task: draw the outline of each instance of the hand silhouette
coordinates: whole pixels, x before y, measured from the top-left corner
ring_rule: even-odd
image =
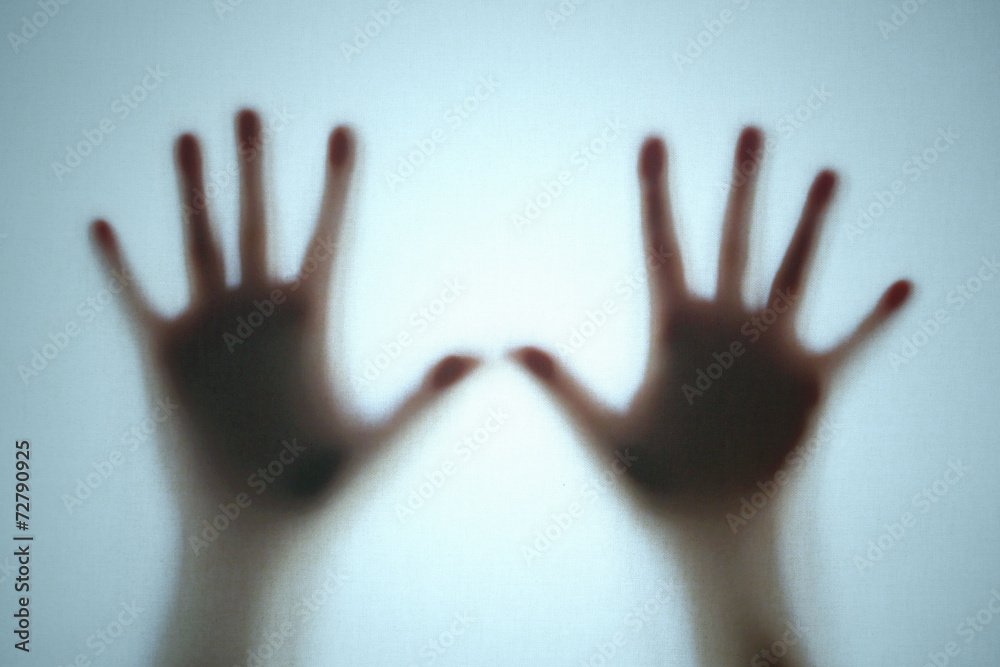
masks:
[[[175,155],[179,176],[192,296],[190,307],[175,319],[166,319],[153,312],[133,280],[127,280],[125,294],[144,341],[148,343],[152,366],[171,397],[180,403],[196,469],[215,496],[247,491],[247,480],[257,470],[271,471],[255,479],[269,489],[267,506],[300,506],[318,497],[353,464],[390,436],[425,404],[472,369],[476,362],[468,357],[449,356],[436,365],[423,384],[384,425],[366,426],[352,419],[337,400],[328,383],[325,347],[326,307],[334,251],[354,163],[355,147],[351,131],[340,126],[331,133],[328,144],[325,188],[318,222],[299,275],[292,280],[278,280],[267,270],[261,122],[257,114],[246,109],[237,115],[236,129],[240,171],[240,226],[241,284],[227,287],[221,251],[212,230],[203,191],[201,154],[197,140],[188,133],[177,140]],[[91,228],[104,261],[119,273],[130,275],[111,226],[100,219]]]
[[[805,350],[795,336],[794,325],[804,275],[823,215],[837,183],[834,173],[825,170],[814,179],[796,230],[763,307],[748,307],[742,300],[742,282],[747,260],[747,238],[762,140],[760,130],[750,127],[742,131],[737,146],[721,244],[716,298],[707,301],[687,291],[670,211],[666,182],[666,152],[661,139],[649,138],[642,147],[639,162],[645,241],[660,259],[659,267],[649,272],[652,306],[651,348],[646,376],[625,414],[615,414],[602,406],[548,354],[531,346],[516,351],[513,356],[546,385],[596,443],[601,454],[611,457],[616,450],[640,496],[655,506],[693,516],[706,511],[718,521],[718,509],[776,473],[805,434],[834,373],[844,360],[904,303],[912,290],[909,281],[897,281],[885,292],[874,309],[848,338],[829,352],[815,353]]]

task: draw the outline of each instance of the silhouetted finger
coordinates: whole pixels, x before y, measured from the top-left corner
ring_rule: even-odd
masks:
[[[639,163],[640,188],[642,204],[642,219],[647,257],[651,268],[648,272],[651,292],[655,310],[684,291],[683,268],[670,205],[667,177],[667,158],[665,146],[659,138],[651,137],[645,141],[640,152]]]
[[[870,339],[895,313],[899,311],[912,294],[913,285],[909,280],[899,280],[886,290],[873,310],[856,328],[846,339],[824,355],[825,362],[831,367],[835,367],[841,364]]]
[[[323,296],[328,289],[332,272],[333,256],[342,224],[355,159],[356,143],[352,133],[347,127],[339,126],[331,133],[328,142],[325,185],[321,208],[315,232],[307,250],[301,275],[308,277],[306,285],[318,295]]]
[[[261,285],[266,278],[267,270],[266,247],[266,216],[263,177],[263,147],[260,116],[252,110],[244,109],[236,116],[236,135],[240,169],[240,234],[239,238],[242,282]]]
[[[823,170],[814,180],[807,197],[799,222],[787,249],[782,262],[774,278],[768,303],[779,297],[779,292],[783,292],[794,297],[802,286],[805,270],[812,255],[818,230],[826,209],[832,197],[836,184],[836,175],[831,170]],[[794,303],[796,299],[787,299]]]
[[[203,182],[202,156],[197,140],[192,134],[184,134],[177,140],[176,157],[180,178],[181,197],[185,223],[185,230],[193,295],[197,298],[204,299],[225,290],[225,278],[222,254],[211,227]]]
[[[761,131],[754,127],[747,127],[742,132],[737,143],[732,172],[732,178],[722,232],[718,270],[717,294],[720,300],[739,303],[741,299],[742,285],[746,267],[749,229],[757,180],[762,156],[759,152],[762,141]]]
[[[106,221],[98,219],[91,226],[91,234],[100,255],[102,262],[112,275],[113,281],[108,289],[122,293],[127,309],[143,329],[153,325],[161,319],[155,314],[142,293],[130,268],[122,255],[116,235],[111,227]]]
[[[480,360],[471,356],[449,355],[434,365],[426,375],[420,387],[403,402],[400,406],[385,422],[371,430],[366,438],[376,445],[390,441],[408,424],[433,402],[470,373],[480,364]]]
[[[584,431],[596,438],[599,444],[606,444],[614,438],[619,421],[618,417],[600,404],[595,398],[582,384],[563,369],[557,363],[549,354],[535,347],[525,347],[511,352],[511,357],[541,382],[572,418]]]

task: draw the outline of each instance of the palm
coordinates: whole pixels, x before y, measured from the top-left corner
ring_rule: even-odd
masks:
[[[228,291],[216,301],[197,306],[160,328],[155,338],[155,357],[168,388],[183,406],[197,433],[213,442],[213,447],[201,453],[210,456],[208,470],[223,471],[237,482],[271,461],[286,441],[306,449],[289,469],[301,474],[276,477],[275,486],[295,496],[310,496],[336,475],[347,449],[338,419],[331,419],[334,406],[325,378],[319,312],[308,296],[290,292],[289,284]],[[276,305],[269,296],[276,290],[291,297]],[[263,322],[256,329],[249,323]]]
[[[701,301],[689,301],[674,309],[667,339],[662,343],[663,370],[649,380],[649,389],[640,394],[629,417],[637,426],[625,436],[639,458],[628,472],[648,492],[698,496],[725,495],[741,492],[745,486],[772,476],[803,435],[817,402],[824,377],[820,362],[799,347],[787,327],[777,324],[751,342],[743,327],[761,314]]]
[[[542,379],[593,437],[602,454],[628,460],[627,475],[647,499],[660,506],[680,504],[689,509],[704,509],[728,501],[775,474],[808,430],[832,373],[854,348],[905,301],[911,288],[907,281],[896,282],[854,334],[832,351],[819,354],[806,351],[796,339],[794,328],[799,292],[818,227],[836,183],[832,172],[822,172],[813,183],[798,226],[763,307],[749,308],[742,299],[748,228],[761,136],[753,127],[743,132],[737,150],[720,256],[717,296],[709,301],[687,291],[665,188],[665,151],[657,139],[646,142],[640,160],[646,242],[663,259],[650,274],[653,321],[647,376],[626,413],[614,414],[599,406],[590,395],[539,349],[523,348],[516,355],[535,375]]]
[[[326,185],[317,228],[296,279],[284,282],[269,275],[266,260],[261,125],[256,113],[245,111],[238,116],[237,129],[241,172],[240,285],[228,288],[220,250],[202,200],[202,169],[199,145],[192,135],[181,136],[177,148],[192,289],[192,304],[177,319],[165,319],[153,312],[131,281],[126,293],[149,349],[156,376],[185,416],[186,438],[193,444],[189,453],[200,476],[214,495],[245,492],[249,475],[279,460],[282,473],[269,478],[271,504],[315,498],[343,473],[346,467],[387,437],[438,392],[453,383],[473,366],[472,359],[450,356],[433,369],[426,383],[384,426],[364,427],[348,418],[338,404],[326,378],[325,325],[332,256],[353,164],[354,148],[349,131],[340,127],[331,135],[328,148]],[[128,274],[112,229],[105,221],[94,224],[95,237],[108,265]]]

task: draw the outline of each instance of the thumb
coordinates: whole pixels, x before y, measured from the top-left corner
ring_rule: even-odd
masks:
[[[588,434],[599,440],[601,444],[607,444],[617,437],[621,421],[621,417],[604,406],[576,379],[569,373],[547,352],[532,346],[528,346],[512,351],[509,356],[536,378],[550,393],[568,414],[574,422]]]
[[[470,356],[450,355],[441,360],[427,372],[422,383],[396,410],[391,416],[382,423],[372,428],[367,434],[366,440],[382,445],[391,440],[431,404],[480,365],[480,359]]]

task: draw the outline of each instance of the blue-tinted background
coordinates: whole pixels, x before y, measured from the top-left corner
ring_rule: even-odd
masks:
[[[69,511],[62,500],[153,412],[136,345],[118,304],[79,309],[109,281],[88,247],[86,224],[99,215],[113,222],[148,294],[164,312],[179,312],[187,296],[171,149],[176,134],[193,129],[204,143],[214,213],[234,268],[237,188],[222,175],[234,162],[232,114],[249,104],[275,125],[269,153],[274,261],[284,274],[294,273],[318,207],[326,135],[337,122],[355,126],[362,145],[352,211],[338,270],[337,319],[330,337],[339,385],[358,409],[375,419],[397,403],[437,358],[455,349],[482,353],[492,360],[331,508],[328,532],[310,539],[297,571],[344,573],[347,582],[296,636],[308,664],[430,665],[425,647],[463,613],[470,627],[435,663],[442,665],[578,665],[621,629],[628,636],[613,665],[689,664],[692,625],[680,593],[636,630],[626,619],[675,574],[668,545],[644,529],[615,492],[604,492],[542,557],[528,565],[521,550],[598,475],[565,420],[536,387],[501,358],[506,348],[531,341],[556,350],[610,297],[617,311],[565,361],[610,404],[624,407],[644,368],[648,311],[641,261],[635,158],[644,135],[661,132],[670,147],[672,192],[689,280],[703,294],[711,291],[732,146],[743,123],[758,123],[772,140],[758,198],[748,298],[759,298],[783,251],[815,171],[834,166],[844,178],[812,275],[799,330],[810,346],[827,347],[851,329],[893,279],[910,277],[916,298],[856,363],[825,413],[838,426],[789,494],[783,542],[794,607],[818,664],[916,665],[954,639],[963,652],[952,664],[993,665],[1000,655],[1000,617],[967,641],[955,629],[1000,587],[1000,456],[997,440],[997,275],[967,299],[952,291],[1000,254],[997,178],[1000,10],[994,2],[632,2],[488,2],[405,0],[393,15],[382,1],[320,2],[70,2],[26,29],[41,4],[18,0],[0,8],[2,104],[0,263],[3,285],[0,430],[6,442],[28,437],[34,452],[33,652],[26,658],[3,642],[0,664],[67,665],[79,652],[95,658],[89,637],[115,619],[123,601],[143,607],[138,620],[94,664],[145,664],[166,613],[181,543],[158,443],[144,440],[81,506]],[[448,459],[458,470],[414,516],[400,521],[396,507]],[[493,408],[509,414],[506,424],[468,461],[458,457],[455,444],[475,432]],[[80,331],[38,375],[22,379],[19,369],[72,322]],[[917,520],[870,568],[855,562],[906,511]],[[411,320],[451,279],[466,291],[426,328]],[[925,511],[912,498],[941,478],[955,460],[972,469]],[[513,219],[566,169],[569,185],[526,227]],[[366,385],[357,379],[400,331],[415,341]],[[69,171],[52,166],[88,135],[101,141]],[[13,448],[4,448],[3,504],[13,512]],[[435,151],[410,173],[399,164],[430,138]],[[347,48],[376,12],[385,22],[355,52]],[[2,616],[13,610],[12,578],[3,570]],[[929,337],[917,333],[942,308],[949,320]],[[904,364],[892,361],[914,335],[920,348]]]

